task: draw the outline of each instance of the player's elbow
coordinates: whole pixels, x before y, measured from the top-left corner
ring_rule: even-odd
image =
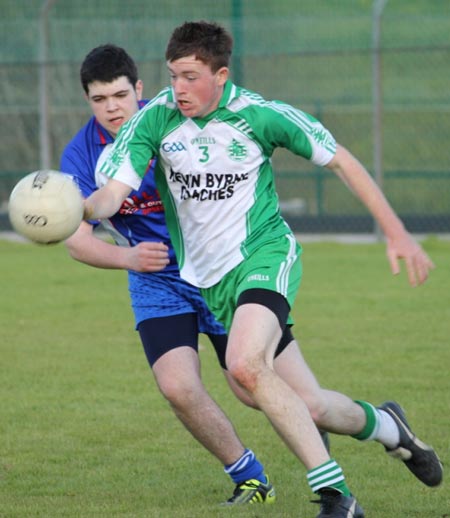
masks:
[[[73,234],[63,242],[70,256],[74,259],[78,261],[83,262],[83,258],[85,255],[85,251],[89,249],[90,245],[92,248],[92,242],[93,226],[86,222],[82,221],[80,225],[74,234]]]
[[[122,182],[114,180],[109,180],[108,183],[93,193],[85,200],[84,209],[84,214],[83,218],[86,220],[93,219],[106,219],[118,212],[123,202],[131,192],[132,188]]]
[[[78,261],[82,262],[83,252],[83,247],[78,236],[77,237],[76,233],[63,242],[71,258]]]

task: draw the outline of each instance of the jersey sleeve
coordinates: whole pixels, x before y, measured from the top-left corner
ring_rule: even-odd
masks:
[[[62,173],[70,175],[79,188],[84,198],[89,197],[97,188],[95,180],[95,163],[93,155],[89,151],[86,145],[86,128],[83,128],[81,132],[70,142],[66,146],[61,156],[59,169]],[[97,220],[88,220],[91,225],[96,226],[101,222]]]
[[[83,197],[87,198],[90,194],[96,190],[93,171],[91,171],[92,167],[86,157],[86,153],[80,150],[73,142],[68,144],[61,155],[60,164],[60,171],[67,174],[71,175],[82,192]]]
[[[283,147],[300,156],[320,166],[324,166],[332,159],[336,152],[336,142],[333,136],[319,121],[309,114],[280,101],[272,101],[267,103],[262,110],[265,114],[264,118],[266,119],[264,125],[265,139],[275,150],[275,147]]]

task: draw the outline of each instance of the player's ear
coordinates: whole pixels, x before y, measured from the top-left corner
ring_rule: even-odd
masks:
[[[216,72],[217,82],[218,86],[223,86],[226,82],[228,80],[229,74],[229,69],[226,67],[222,67]]]
[[[143,93],[143,89],[144,85],[142,80],[140,79],[138,79],[136,83],[135,89],[137,98],[138,101],[142,99]]]

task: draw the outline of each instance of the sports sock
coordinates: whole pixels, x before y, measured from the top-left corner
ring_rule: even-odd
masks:
[[[379,426],[376,408],[371,404],[365,401],[355,400],[355,404],[356,403],[362,407],[366,415],[366,422],[365,426],[362,431],[357,434],[353,435],[353,437],[359,440],[363,441],[372,440],[376,434],[378,426]]]
[[[330,459],[329,461],[307,472],[307,480],[313,492],[316,493],[325,488],[334,490],[347,496],[351,495],[350,491],[346,484],[344,475],[341,468],[334,459]]]
[[[381,409],[377,409],[371,404],[364,401],[354,401],[362,407],[366,414],[366,425],[360,433],[352,436],[355,438],[362,441],[375,440],[381,443],[388,448],[392,449],[398,446],[400,438],[398,427],[393,418],[386,412]]]
[[[389,449],[394,449],[399,445],[400,439],[400,435],[398,427],[391,415],[381,409],[377,409],[377,413],[379,417],[379,425],[377,433],[373,439],[381,443]]]
[[[267,478],[264,473],[264,467],[258,460],[252,450],[246,449],[243,455],[235,462],[233,464],[224,466],[224,470],[231,478],[236,485],[247,480],[256,479],[263,483],[267,483]]]

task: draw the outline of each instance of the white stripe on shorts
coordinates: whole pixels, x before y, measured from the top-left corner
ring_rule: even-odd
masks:
[[[290,245],[288,253],[286,260],[281,263],[279,271],[277,277],[276,287],[280,294],[287,298],[289,282],[289,277],[292,267],[295,262],[297,257],[296,250],[296,242],[295,237],[288,233],[285,237],[290,241]]]

